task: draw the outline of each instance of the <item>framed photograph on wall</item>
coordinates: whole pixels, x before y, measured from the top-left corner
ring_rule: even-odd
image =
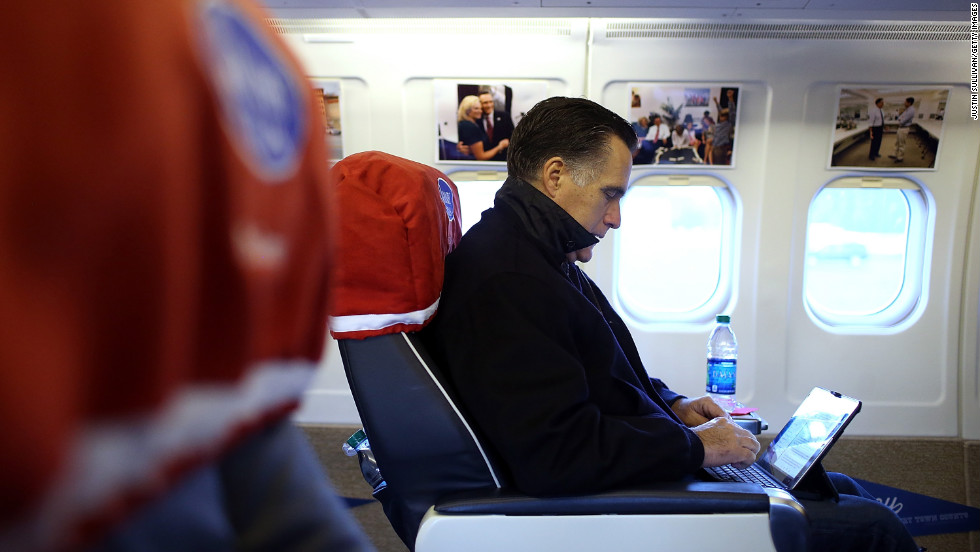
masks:
[[[734,160],[740,88],[734,85],[712,84],[685,85],[681,84],[630,83],[628,87],[630,95],[629,119],[641,141],[634,157],[634,165],[703,165],[734,166]]]
[[[324,126],[326,133],[326,142],[328,150],[328,159],[332,161],[340,160],[344,156],[343,152],[340,97],[341,84],[339,80],[323,79],[312,79],[311,83],[314,90],[315,98],[319,104]]]
[[[548,83],[543,81],[519,81],[437,80],[433,82],[437,130],[436,159],[442,162],[452,162],[505,163],[511,133],[524,114],[536,103],[548,97]]]
[[[934,170],[941,139],[946,105],[950,90],[946,87],[927,87],[915,86],[841,86],[839,94],[831,146],[830,167],[884,170]]]

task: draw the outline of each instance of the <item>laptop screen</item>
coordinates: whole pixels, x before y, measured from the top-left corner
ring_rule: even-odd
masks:
[[[812,390],[764,453],[758,464],[789,489],[793,489],[806,474],[809,468],[823,457],[861,407],[861,401],[818,387]]]

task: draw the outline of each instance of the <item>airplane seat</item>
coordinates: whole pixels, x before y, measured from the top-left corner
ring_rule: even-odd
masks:
[[[346,157],[332,168],[334,199],[338,203],[339,237],[330,328],[337,341],[354,400],[386,487],[375,494],[397,534],[414,552],[569,550],[720,549],[745,552],[806,550],[809,526],[803,509],[787,494],[768,494],[759,486],[690,480],[582,496],[530,497],[514,489],[456,400],[416,334],[435,313],[441,292],[444,257],[460,240],[459,199],[454,183],[437,169],[379,152],[365,152]]]

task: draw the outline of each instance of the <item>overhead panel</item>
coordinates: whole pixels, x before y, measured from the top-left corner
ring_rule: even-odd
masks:
[[[849,40],[883,40],[964,41],[969,40],[969,23],[811,23],[807,22],[785,23],[776,22],[766,23],[727,23],[649,19],[603,19],[597,21],[593,31],[597,39],[674,38],[770,39]]]
[[[898,11],[919,11],[938,12],[942,11],[963,12],[965,21],[969,12],[969,2],[962,0],[863,0],[858,1],[844,0],[807,0],[805,9],[816,11],[826,10],[841,11],[878,11],[881,15],[881,19],[888,19],[890,13]]]
[[[541,0],[541,6],[546,7],[579,7],[602,8],[674,8],[697,9],[718,9],[727,10],[741,8],[789,9],[801,9],[805,7],[809,0],[699,0],[691,2],[680,0]]]

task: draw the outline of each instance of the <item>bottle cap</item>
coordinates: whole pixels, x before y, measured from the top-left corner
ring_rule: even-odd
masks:
[[[728,315],[717,315],[715,320],[719,323],[730,323],[730,316]]]
[[[349,446],[356,449],[358,445],[366,439],[366,435],[363,429],[359,429],[353,434],[348,438],[347,443]]]

